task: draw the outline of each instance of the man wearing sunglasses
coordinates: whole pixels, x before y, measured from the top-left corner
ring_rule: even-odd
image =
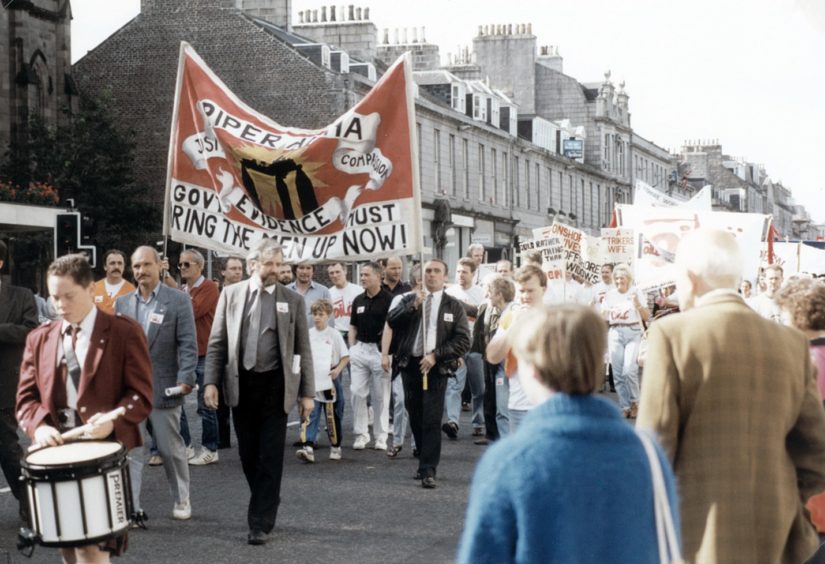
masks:
[[[188,249],[181,254],[179,263],[182,285],[180,289],[191,297],[195,321],[198,350],[198,360],[196,370],[198,389],[197,393],[198,407],[197,411],[202,423],[202,447],[196,455],[188,461],[190,465],[206,465],[218,462],[218,429],[216,411],[204,408],[203,393],[204,364],[208,341],[219,296],[219,290],[217,284],[203,276],[204,258],[200,252],[194,249]]]

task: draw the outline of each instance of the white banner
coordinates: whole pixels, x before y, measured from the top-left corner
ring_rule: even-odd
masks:
[[[760,250],[769,225],[770,216],[759,214],[700,211],[676,207],[645,207],[619,204],[617,208],[618,226],[632,228],[635,232],[636,247],[634,265],[637,285],[643,289],[654,288],[675,283],[673,264],[677,247],[682,237],[686,232],[703,227],[727,230],[734,234],[740,244],[745,259],[743,278],[755,281],[760,265]]]
[[[541,240],[557,238],[561,240],[562,248],[564,253],[565,269],[572,274],[574,280],[581,283],[588,282],[595,285],[600,279],[600,268],[602,263],[600,255],[600,241],[598,237],[592,237],[581,230],[555,221],[551,226],[534,229],[533,233],[534,239]],[[555,274],[549,278],[556,278]]]
[[[634,205],[649,207],[684,207],[697,210],[708,211],[712,211],[712,191],[710,185],[705,186],[692,198],[686,201],[677,199],[653,188],[651,185],[637,179],[634,194]]]
[[[617,264],[622,263],[632,265],[635,252],[635,247],[634,230],[625,228],[601,228],[601,245],[600,252],[603,263]]]

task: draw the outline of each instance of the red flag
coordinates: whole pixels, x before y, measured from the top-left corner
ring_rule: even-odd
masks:
[[[361,260],[416,253],[422,248],[421,209],[416,149],[413,89],[408,54],[400,58],[356,106],[323,129],[309,130],[283,126],[245,105],[206,65],[188,44],[182,42],[170,143],[164,232],[175,240],[229,254],[244,254],[255,242],[267,236],[283,244],[285,260],[314,262],[328,259]]]

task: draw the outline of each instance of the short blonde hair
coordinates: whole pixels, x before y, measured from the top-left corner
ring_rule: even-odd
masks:
[[[628,279],[628,281],[631,285],[634,279],[632,270],[629,265],[624,263],[620,263],[613,266],[612,275],[614,279],[617,274],[624,274]]]
[[[544,307],[525,312],[510,332],[510,342],[514,353],[520,361],[526,362],[534,367],[541,382],[553,390],[569,394],[582,395],[593,394],[603,383],[603,362],[606,345],[606,326],[602,318],[590,307],[572,304]]]

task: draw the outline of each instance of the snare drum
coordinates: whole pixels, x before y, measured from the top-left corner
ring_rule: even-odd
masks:
[[[125,448],[119,443],[103,441],[81,441],[53,447],[46,447],[28,454],[21,463],[22,474],[26,484],[30,513],[30,524],[38,543],[45,546],[70,547],[87,545],[106,540],[124,532],[129,528],[132,505],[130,478]]]

